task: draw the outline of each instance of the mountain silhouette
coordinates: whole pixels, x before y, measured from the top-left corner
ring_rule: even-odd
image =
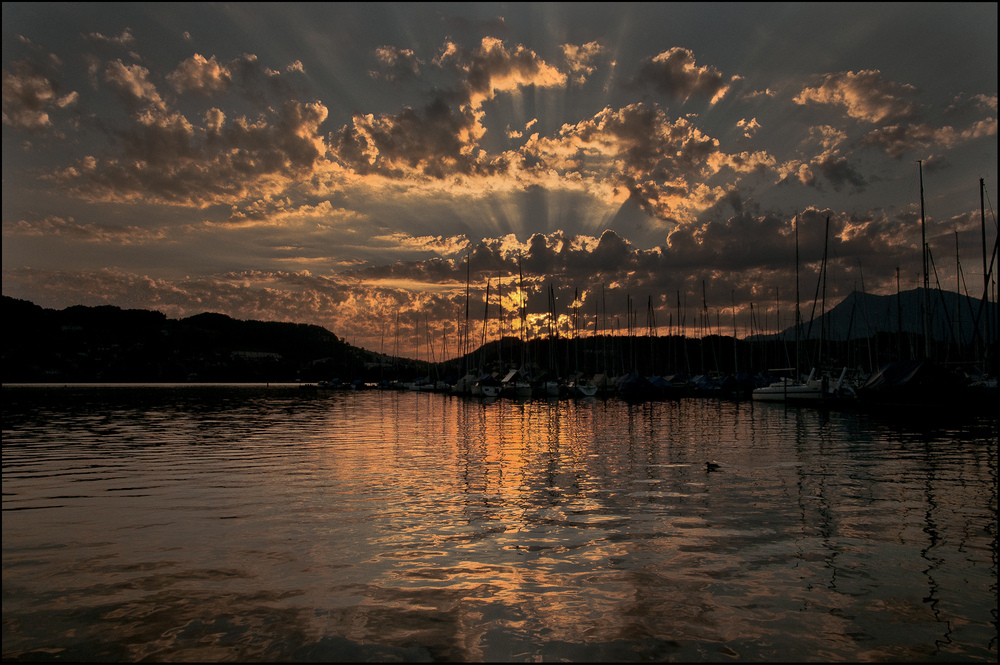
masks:
[[[868,338],[880,333],[923,334],[923,288],[916,288],[899,294],[878,295],[854,291],[826,313],[801,324],[799,338],[803,340],[816,340],[822,337],[829,341],[844,341]],[[977,340],[975,322],[979,321],[979,340],[984,338],[986,321],[996,321],[997,303],[987,302],[949,291],[930,289],[928,293],[929,317],[929,334],[933,341],[968,344]],[[795,339],[795,325],[775,334],[754,336],[750,339]],[[802,314],[807,315],[806,308],[801,306]]]

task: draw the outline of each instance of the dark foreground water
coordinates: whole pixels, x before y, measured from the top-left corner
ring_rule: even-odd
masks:
[[[942,420],[918,413],[891,416],[696,399],[635,405],[613,401],[483,402],[432,394],[380,392],[314,394],[277,388],[3,388],[3,658],[28,660],[625,660],[995,660],[997,656],[997,420],[961,415]]]

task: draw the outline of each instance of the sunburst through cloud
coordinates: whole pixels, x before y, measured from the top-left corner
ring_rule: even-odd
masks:
[[[3,294],[55,309],[80,304],[152,309],[176,318],[209,311],[240,318],[319,324],[357,346],[379,350],[390,327],[405,340],[432,332],[455,353],[467,310],[483,313],[488,283],[497,313],[489,339],[525,322],[528,337],[594,325],[598,298],[606,316],[630,317],[632,303],[649,303],[664,331],[679,299],[732,318],[742,337],[759,315],[758,332],[784,329],[794,321],[796,250],[805,281],[815,281],[825,251],[829,258],[827,297],[835,303],[857,289],[882,295],[920,285],[922,265],[918,160],[925,184],[927,240],[941,284],[982,281],[979,179],[990,196],[997,187],[997,5],[582,4],[64,4],[3,4]],[[427,359],[432,351],[414,343],[400,352]],[[697,336],[694,315],[685,318],[686,333]],[[988,219],[987,243],[997,231]]]

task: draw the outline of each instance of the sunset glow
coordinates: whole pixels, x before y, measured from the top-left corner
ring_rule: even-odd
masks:
[[[532,336],[548,335],[551,285],[559,335],[575,335],[574,307],[583,331],[627,321],[629,300],[643,334],[650,303],[661,335],[680,324],[676,301],[684,302],[687,332],[696,336],[703,302],[726,334],[749,335],[750,311],[772,331],[793,324],[797,218],[802,292],[812,299],[830,220],[828,301],[836,303],[853,290],[894,294],[898,267],[903,290],[921,284],[919,159],[922,163],[928,243],[935,263],[931,282],[981,298],[983,279],[979,180],[986,182],[986,253],[994,246],[997,150],[997,5],[987,4],[376,4],[3,4],[3,294],[55,309],[78,304],[159,310],[171,318],[217,311],[236,318],[320,324],[354,345],[389,350],[395,335],[401,354],[415,356],[455,355],[468,307],[472,341],[505,333],[519,336],[522,314]]]

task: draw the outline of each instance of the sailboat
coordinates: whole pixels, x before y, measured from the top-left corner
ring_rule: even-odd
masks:
[[[501,392],[501,383],[491,373],[486,373],[475,382],[472,388],[472,395],[487,398],[498,398]]]
[[[501,384],[492,373],[480,371],[480,376],[472,382],[470,393],[473,397],[496,398],[500,395]],[[485,364],[486,341],[489,321],[489,308],[490,282],[487,278],[484,313],[480,349],[483,355],[481,361]]]
[[[969,378],[934,362],[931,352],[931,339],[929,321],[929,279],[928,272],[930,253],[926,240],[922,162],[919,162],[923,278],[923,325],[924,353],[922,358],[887,363],[871,375],[857,390],[862,404],[912,406],[921,406],[930,409],[964,407],[996,409],[997,395],[996,379],[984,376],[978,381],[970,382]],[[980,316],[988,299],[988,289],[993,272],[1000,236],[994,240],[993,258],[986,270],[985,208],[983,202],[983,182],[980,178],[980,198],[983,244],[984,290],[979,313],[975,317],[976,322],[973,327],[978,337]],[[990,349],[988,343],[984,350]]]
[[[567,384],[567,390],[571,396],[584,398],[593,397],[597,394],[598,387],[584,378],[584,374],[581,370],[579,355],[582,341],[580,335],[580,317],[579,306],[580,300],[578,288],[574,294],[574,313],[573,317],[574,335],[575,342],[573,348],[576,355],[575,360],[575,370],[570,381]],[[595,314],[595,329],[596,327],[596,312]]]
[[[855,397],[854,391],[845,381],[848,370],[845,366],[835,384],[831,387],[831,377],[824,373],[819,373],[814,365],[805,382],[800,382],[798,366],[799,352],[796,347],[796,363],[794,378],[783,377],[779,380],[753,390],[751,396],[754,401],[779,402],[809,402],[851,399]],[[821,273],[821,281],[817,283],[817,296],[814,300],[814,314],[816,300],[819,295],[820,284],[823,284],[823,307],[820,317],[820,342],[819,353],[822,354],[824,334],[826,265],[827,261],[827,250],[825,245]],[[796,261],[796,346],[797,348],[801,325],[799,305],[798,248],[798,219],[795,215]],[[826,222],[826,236],[828,240],[830,219],[828,215]]]
[[[799,365],[799,340],[801,332],[801,323],[799,285],[799,261],[798,218],[797,213],[793,218],[794,223],[796,282],[795,335],[795,365],[793,378],[782,377],[779,381],[754,389],[751,394],[752,401],[767,401],[784,402],[788,401],[789,390],[794,395],[805,396],[813,392],[800,382]],[[809,379],[813,379],[815,368],[810,374]]]
[[[470,307],[471,285],[471,251],[467,254],[466,261],[467,275],[466,286],[465,315],[464,328],[460,328],[460,345],[459,354],[464,362],[464,374],[451,388],[452,394],[471,395],[475,384],[477,380],[476,376],[471,373],[469,365],[470,349]]]
[[[532,397],[533,388],[530,382],[520,369],[511,369],[504,378],[500,380],[502,393],[513,399],[528,399]]]
[[[830,377],[824,374],[818,377],[816,368],[813,368],[805,382],[800,382],[787,377],[783,377],[767,386],[757,388],[752,391],[752,399],[756,401],[779,402],[789,402],[816,401],[849,398],[853,396],[853,390],[844,382],[848,371],[845,366],[833,387],[830,386]]]

